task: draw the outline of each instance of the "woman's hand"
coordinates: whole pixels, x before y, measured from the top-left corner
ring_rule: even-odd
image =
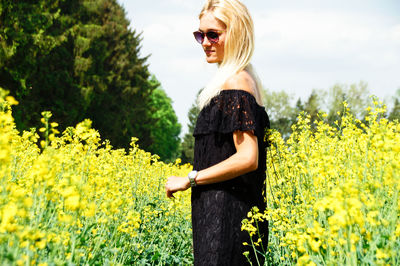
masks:
[[[173,193],[177,192],[178,191],[183,191],[189,188],[190,186],[189,178],[172,176],[168,178],[165,186],[166,190],[166,194],[168,198],[169,198],[173,197]]]

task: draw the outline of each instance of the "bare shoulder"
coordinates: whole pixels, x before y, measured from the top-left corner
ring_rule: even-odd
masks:
[[[252,77],[249,73],[245,71],[242,71],[232,76],[227,80],[223,86],[223,90],[243,90],[248,92],[252,94],[253,96],[255,93],[255,89],[256,85],[255,82]]]

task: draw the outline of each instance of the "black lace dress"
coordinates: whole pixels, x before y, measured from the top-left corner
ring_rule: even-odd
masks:
[[[243,246],[243,242],[250,242],[249,234],[245,231],[241,231],[241,222],[253,206],[257,206],[262,212],[266,207],[262,191],[265,186],[266,156],[267,142],[263,139],[269,126],[269,119],[264,107],[258,105],[253,95],[243,90],[223,90],[219,95],[215,96],[207,106],[202,109],[198,117],[196,126],[193,134],[195,138],[194,159],[194,170],[200,170],[205,169],[226,159],[236,152],[233,140],[233,132],[237,130],[244,131],[252,130],[258,139],[259,156],[258,169],[230,180],[219,183],[194,187],[192,191],[192,218],[194,261],[194,265],[248,265],[246,258],[242,255],[244,251],[250,251],[250,255],[253,254],[252,248]],[[260,225],[260,231],[265,235],[263,243],[265,249],[267,245],[268,227],[266,222]],[[253,263],[258,264],[253,257]]]

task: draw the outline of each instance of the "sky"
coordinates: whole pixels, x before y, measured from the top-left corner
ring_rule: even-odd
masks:
[[[388,101],[400,87],[400,0],[282,0],[278,1],[266,0],[243,0],[254,20],[256,43],[252,62],[265,88],[274,91],[285,91],[295,99],[300,98],[305,101],[314,89],[327,90],[336,84],[349,85],[361,82],[366,82],[371,95],[377,95],[380,99]],[[162,87],[173,102],[173,107],[182,126],[182,135],[187,132],[187,114],[199,89],[205,86],[216,70],[216,65],[206,63],[204,53],[200,45],[194,40],[192,32],[198,29],[199,24],[198,15],[205,1],[201,0],[153,0],[147,1],[117,0],[125,8],[132,29],[141,34],[141,56],[148,56],[149,71],[160,81]]]

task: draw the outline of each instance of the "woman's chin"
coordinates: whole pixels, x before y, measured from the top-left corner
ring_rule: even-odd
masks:
[[[209,63],[218,63],[218,60],[216,58],[210,57],[206,57],[206,61]]]

